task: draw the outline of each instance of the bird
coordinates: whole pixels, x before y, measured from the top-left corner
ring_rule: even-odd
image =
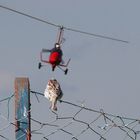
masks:
[[[59,82],[55,79],[53,78],[49,80],[46,86],[46,88],[44,92],[44,96],[51,102],[51,107],[50,107],[52,111],[57,111],[57,105],[56,107],[57,101],[57,100],[61,99],[63,95],[63,92],[62,92]]]

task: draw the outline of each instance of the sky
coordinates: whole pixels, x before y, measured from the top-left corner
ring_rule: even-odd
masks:
[[[62,99],[74,103],[79,104],[84,103],[84,105],[90,108],[98,110],[102,109],[106,112],[113,114],[139,119],[140,115],[139,111],[140,87],[140,66],[139,62],[140,58],[140,31],[139,27],[140,23],[139,15],[140,11],[140,1],[122,0],[107,0],[103,1],[99,0],[58,0],[60,1],[52,0],[9,0],[1,0],[0,5],[2,5],[19,11],[39,18],[58,25],[91,33],[120,39],[128,41],[129,43],[120,42],[101,38],[74,32],[68,30],[64,30],[64,35],[65,41],[63,45],[64,59],[66,62],[70,57],[71,59],[67,76],[57,68],[54,72],[51,71],[51,67],[48,65],[39,70],[37,65],[40,61],[39,55],[42,48],[51,49],[56,41],[58,30],[58,28],[35,20],[4,9],[0,8],[0,60],[0,99],[8,97],[14,93],[14,81],[16,77],[29,77],[31,90],[37,91],[43,93],[47,83],[50,78],[54,77],[60,82],[64,95]],[[40,98],[40,102],[38,103],[35,97],[31,95],[32,107],[32,116],[40,120],[48,121],[53,116],[49,109],[50,102],[43,97]],[[106,136],[108,140],[115,140],[122,139],[126,136],[118,131],[110,133]],[[62,113],[67,112],[71,115],[75,110],[60,104],[58,104],[58,110]],[[50,137],[51,140],[53,140],[57,138],[66,137],[65,139],[69,139],[66,134],[60,133],[62,134]],[[87,134],[82,137],[77,138],[81,140],[94,138],[93,134]],[[14,101],[12,100],[10,111],[12,118],[14,113]],[[4,114],[7,109],[3,103],[0,108]],[[42,136],[35,135],[32,140],[38,140]],[[84,117],[88,120],[91,116],[85,113]],[[11,131],[7,137],[14,137]],[[48,130],[45,127],[44,134]]]

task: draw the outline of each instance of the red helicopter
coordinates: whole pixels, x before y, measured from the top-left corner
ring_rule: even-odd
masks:
[[[39,70],[42,66],[44,66],[41,62],[44,62],[42,63],[47,63],[51,65],[52,67],[52,71],[54,71],[56,67],[57,67],[63,71],[65,75],[67,74],[68,70],[68,69],[67,67],[70,61],[70,58],[66,64],[64,64],[63,58],[62,60],[63,53],[61,49],[61,45],[63,42],[63,34],[64,30],[63,27],[60,27],[58,37],[58,39],[57,44],[56,42],[54,48],[50,49],[51,50],[46,49],[42,49],[42,51],[40,53],[40,59],[41,61],[38,65]],[[49,58],[48,60],[44,59],[43,57],[43,53],[47,53],[48,52],[50,53]],[[66,67],[66,69],[64,69],[61,67]]]

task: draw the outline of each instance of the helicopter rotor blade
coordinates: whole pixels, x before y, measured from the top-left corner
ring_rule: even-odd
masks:
[[[79,33],[88,35],[94,37],[105,39],[106,39],[119,42],[126,43],[130,43],[128,41],[112,37],[104,35],[103,35],[92,33],[87,32],[80,30],[75,29],[58,25],[51,22],[49,22],[47,21],[34,16],[21,12],[17,10],[15,10],[11,8],[1,5],[0,4],[0,8],[2,8],[9,11],[19,14],[25,16],[29,18],[31,18],[35,20],[39,21],[43,23],[45,23],[52,26],[59,27],[59,28],[62,32],[64,28],[65,30],[67,30]],[[60,41],[61,37],[60,40],[58,37],[58,43],[62,41]],[[62,30],[62,26],[63,27],[63,28]]]

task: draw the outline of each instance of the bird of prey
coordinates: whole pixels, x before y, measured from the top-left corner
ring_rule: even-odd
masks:
[[[51,103],[51,110],[56,111],[57,111],[57,105],[56,107],[57,101],[57,100],[61,99],[63,95],[63,93],[61,89],[60,85],[56,79],[52,79],[48,81],[44,94],[44,95]]]

